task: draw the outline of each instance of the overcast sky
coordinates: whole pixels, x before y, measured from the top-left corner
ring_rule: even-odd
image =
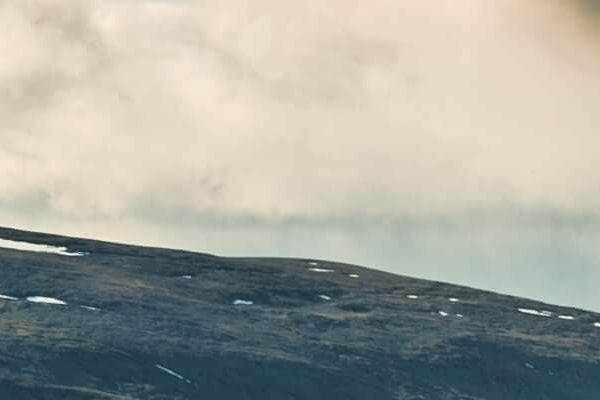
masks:
[[[600,292],[593,286],[600,278],[600,1],[593,0],[252,0],[0,0],[0,225],[137,243],[179,247],[226,255],[258,255],[319,257],[359,263],[400,273],[454,282],[600,310]]]

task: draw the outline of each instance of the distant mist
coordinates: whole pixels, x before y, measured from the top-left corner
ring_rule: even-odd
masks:
[[[587,281],[600,275],[597,250],[600,236],[600,134],[600,5],[592,0],[356,0],[258,1],[132,0],[0,0],[0,224],[218,252],[319,256],[371,264],[385,269],[512,291],[592,307],[600,298],[586,291]],[[568,281],[569,294],[555,289]]]

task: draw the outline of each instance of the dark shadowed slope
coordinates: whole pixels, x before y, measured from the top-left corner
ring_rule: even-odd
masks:
[[[0,399],[23,400],[128,400],[132,399],[313,400],[395,400],[597,400],[600,396],[600,315],[452,285],[398,276],[346,264],[296,259],[225,258],[174,250],[138,247],[4,229],[0,229],[0,332]],[[15,241],[55,247],[34,247]]]

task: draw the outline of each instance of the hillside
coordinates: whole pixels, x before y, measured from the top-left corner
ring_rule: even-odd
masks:
[[[138,247],[1,228],[0,237],[0,400],[185,400],[190,399],[251,400],[595,400],[600,398],[600,314],[441,283],[399,276],[357,266],[317,260],[253,258],[229,258],[169,249]]]

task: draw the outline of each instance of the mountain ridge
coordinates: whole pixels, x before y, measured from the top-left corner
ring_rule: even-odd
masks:
[[[152,247],[146,247],[0,228],[0,239],[48,246],[47,252],[64,247],[63,254],[0,248],[0,297],[0,363],[0,398],[24,399],[298,399],[510,400],[596,399],[600,391],[596,378],[600,372],[600,314],[456,285],[401,276],[344,263],[304,259],[221,257],[209,254]]]

